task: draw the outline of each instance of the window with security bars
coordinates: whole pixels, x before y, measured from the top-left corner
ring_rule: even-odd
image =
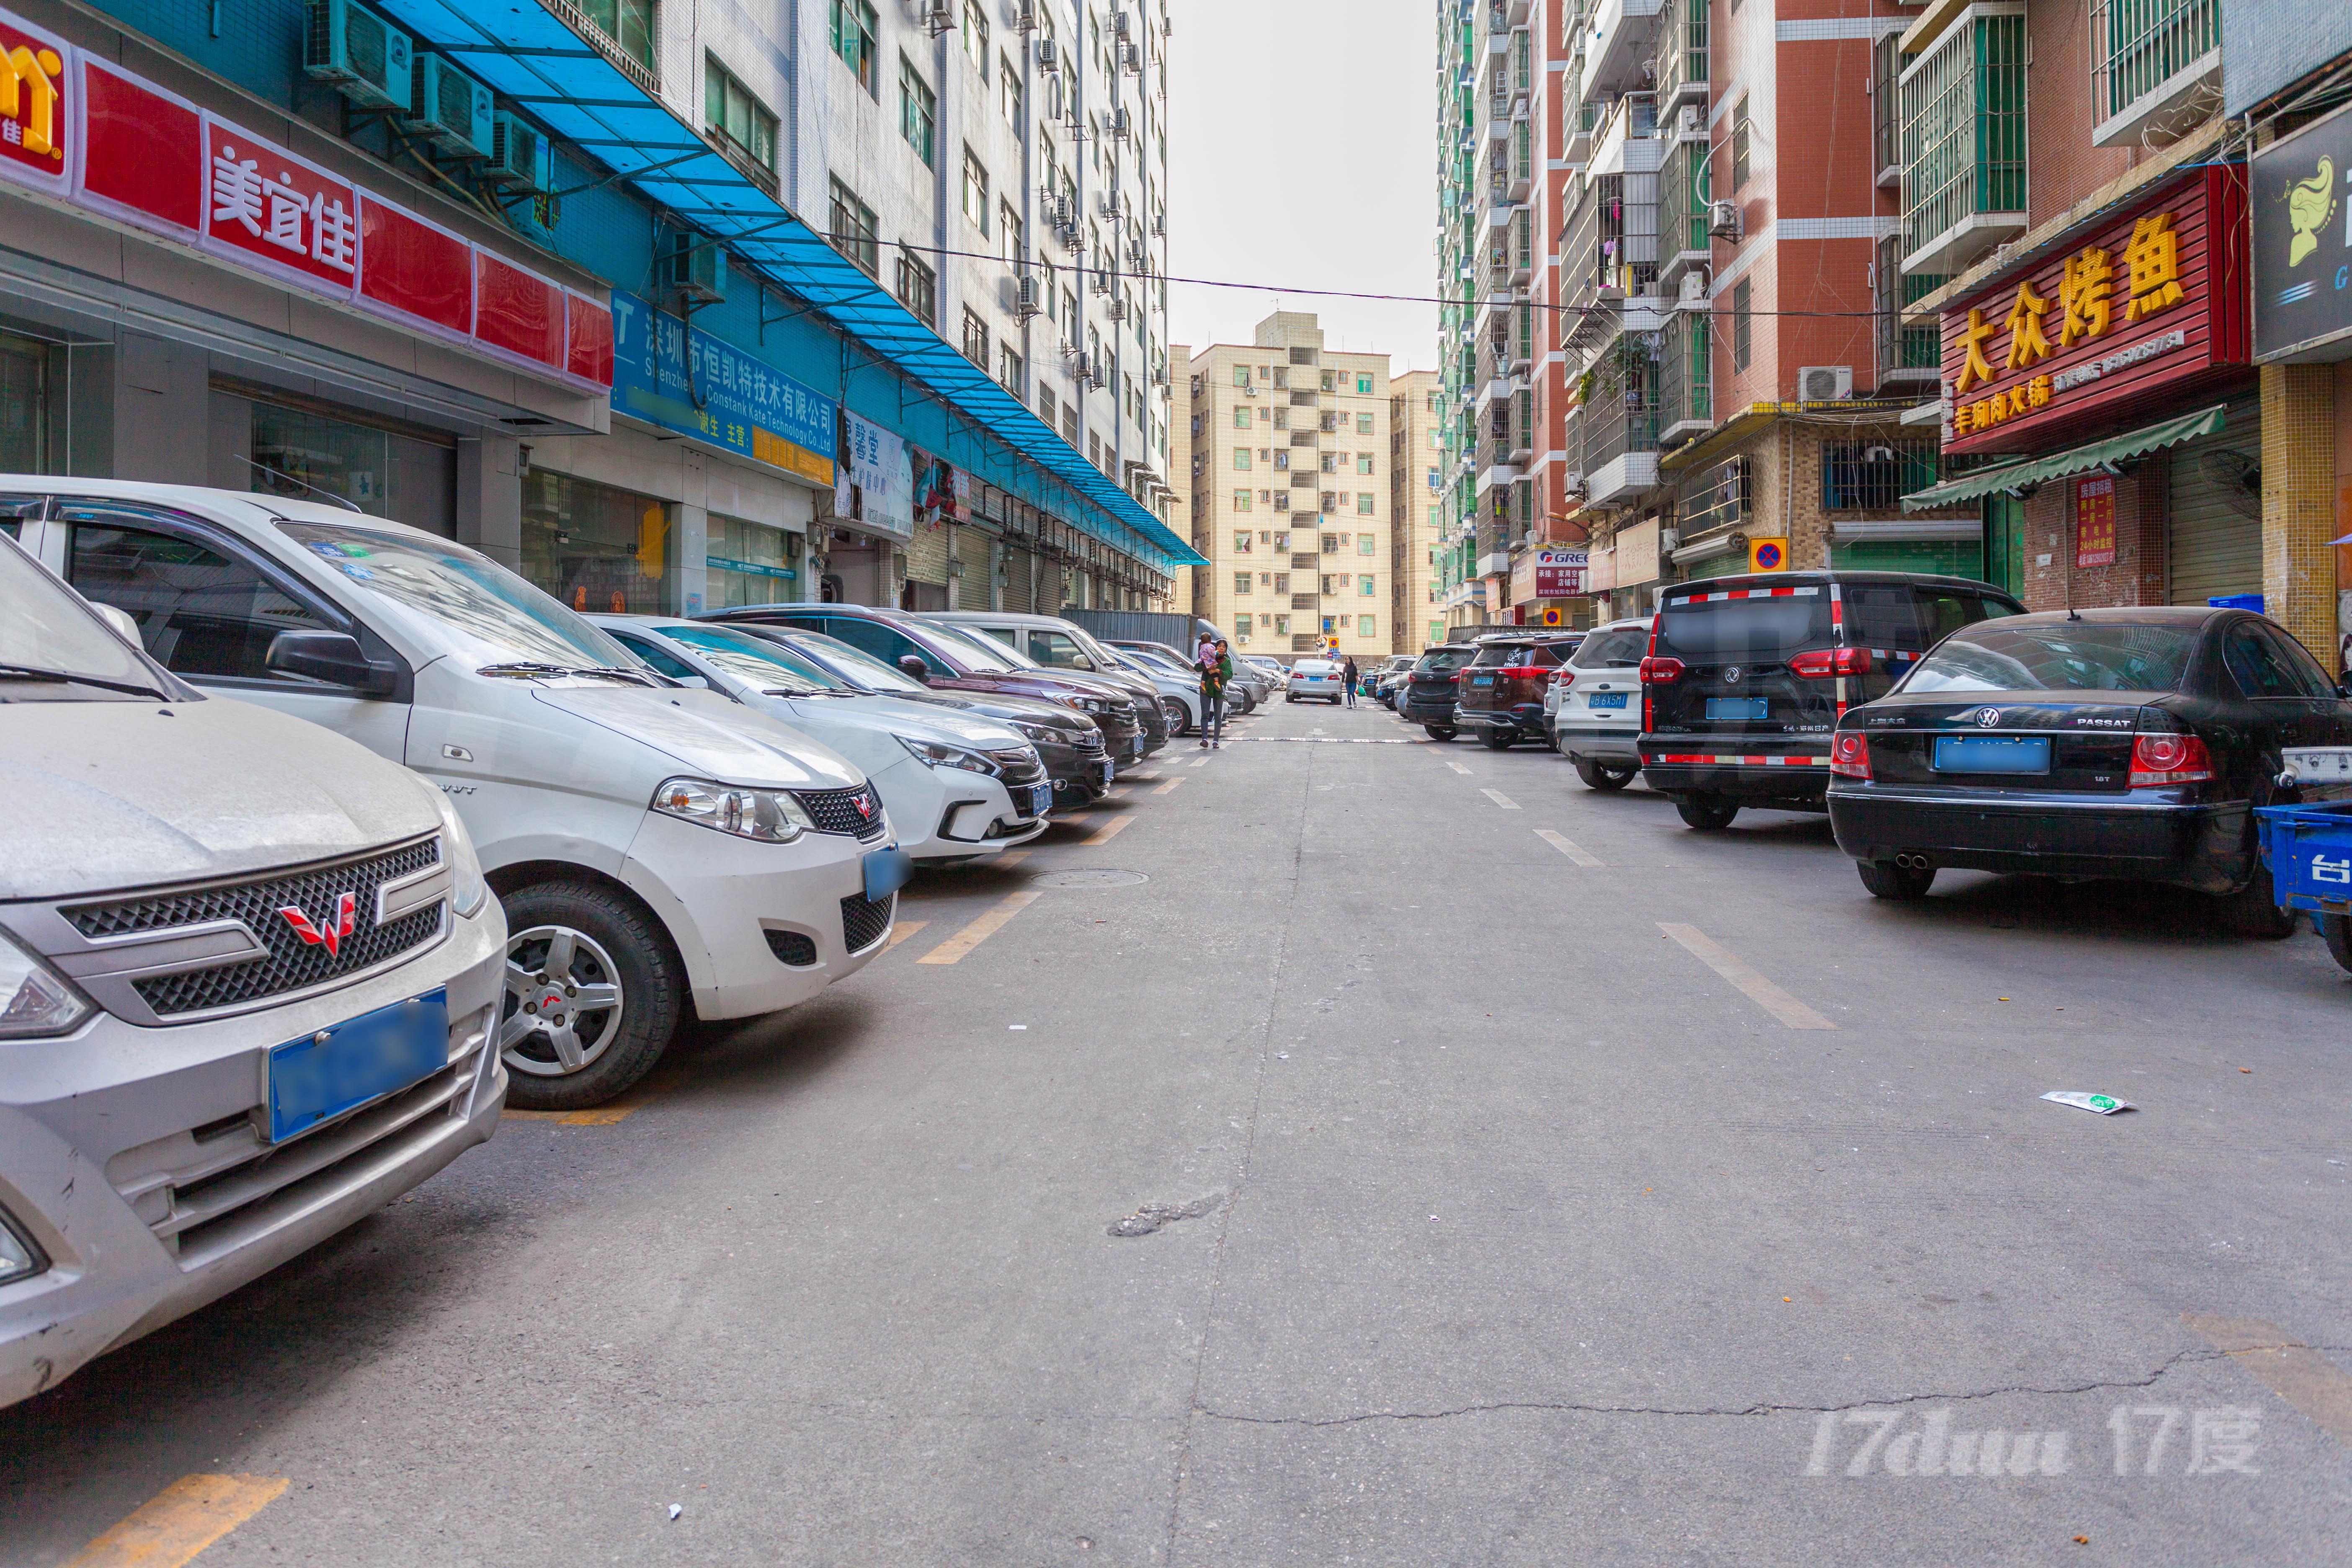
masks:
[[[1833,510],[1896,510],[1904,495],[1937,483],[1938,448],[1933,442],[1878,442],[1825,445],[1822,450],[1822,507]]]
[[[1974,16],[1948,30],[1919,62],[1907,70],[1902,87],[1905,218],[1908,257],[1935,249],[1975,218],[2011,214],[2021,226],[2027,209],[2027,33],[2024,15]]]
[[[581,10],[586,18],[630,57],[649,68],[656,68],[656,39],[657,36],[654,0],[582,0]],[[866,15],[873,16],[869,6]]]
[[[902,251],[895,259],[894,292],[909,311],[927,325],[935,325],[937,311],[937,276],[931,268],[910,254]],[[1049,402],[1043,405],[1047,423],[1051,424],[1051,406]]]
[[[876,214],[844,183],[837,176],[830,180],[829,237],[835,247],[870,276],[879,278],[879,259]]]

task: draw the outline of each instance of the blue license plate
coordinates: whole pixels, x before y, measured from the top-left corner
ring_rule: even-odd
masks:
[[[1588,696],[1589,708],[1622,710],[1627,706],[1628,693],[1597,693]]]
[[[1095,765],[1099,774],[1098,786],[1107,790],[1115,779],[1115,764],[1108,758],[1097,760]]]
[[[1492,685],[1495,678],[1489,674],[1472,677],[1472,684],[1483,686]]]
[[[1763,698],[1734,698],[1730,699],[1707,699],[1706,702],[1706,717],[1709,720],[1730,721],[1761,721],[1767,718],[1769,710],[1768,700]]]
[[[893,847],[865,853],[861,861],[865,897],[869,901],[878,900],[899,889],[910,879],[914,864],[911,855],[900,848]]]
[[[272,1142],[289,1139],[355,1108],[414,1084],[446,1065],[448,1051],[447,997],[444,989],[379,1009],[270,1049],[268,1068],[268,1099]]]
[[[1053,787],[1050,782],[1029,786],[1029,801],[1027,815],[1034,817],[1045,816],[1051,808],[1053,798]]]
[[[1936,740],[1933,765],[1937,772],[1979,774],[2040,775],[2051,772],[2051,740],[2047,737],[1976,736],[1942,736]]]

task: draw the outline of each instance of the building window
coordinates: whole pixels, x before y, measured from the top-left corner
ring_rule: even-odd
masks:
[[[1253,494],[1249,489],[1242,489],[1234,490],[1232,510],[1237,512],[1250,512],[1253,509]]]
[[[1358,534],[1358,551],[1360,555],[1368,557],[1376,554],[1375,535],[1370,532]]]
[[[965,0],[962,25],[962,41],[965,53],[975,68],[982,72],[984,84],[988,63],[989,47],[989,25],[977,0]]]
[[[714,58],[706,57],[706,123],[709,131],[761,168],[773,170],[778,119]]]
[[[1375,596],[1376,577],[1370,574],[1360,574],[1359,579],[1359,596]]]
[[[1374,433],[1374,416],[1367,412],[1357,416],[1356,430],[1359,435],[1370,435]]]
[[[870,276],[878,278],[878,244],[876,214],[836,176],[830,181],[830,237],[835,246]]]
[[[968,146],[964,153],[962,188],[962,209],[965,216],[984,237],[989,231],[989,179],[987,172]]]
[[[937,304],[936,275],[932,268],[909,253],[901,250],[895,262],[895,292],[901,302],[926,325],[936,326]]]
[[[1369,476],[1374,473],[1374,457],[1370,454],[1358,454],[1356,470],[1358,474]]]
[[[985,372],[989,362],[990,334],[985,321],[967,307],[962,312],[962,351],[965,356]]]
[[[1359,616],[1358,620],[1358,633],[1360,637],[1368,639],[1375,637],[1376,617],[1371,616]]]
[[[1359,514],[1366,515],[1373,515],[1375,504],[1375,496],[1373,492],[1360,492],[1357,498]]]
[[[998,205],[998,219],[1003,255],[1007,262],[1016,266],[1023,260],[1025,245],[1023,222],[1011,203],[1000,201]]]
[[[1744,185],[1748,176],[1750,161],[1750,132],[1748,98],[1743,97],[1733,111],[1733,127],[1731,134],[1731,188],[1736,192]]]
[[[902,53],[899,74],[901,136],[916,150],[926,166],[936,166],[937,96],[910,59]]]
[[[1242,530],[1234,532],[1234,552],[1239,553],[1251,552],[1255,541],[1253,531]]]
[[[870,0],[831,0],[830,42],[833,51],[849,67],[870,96],[878,96],[876,64],[877,44],[877,13]]]
[[[527,579],[578,611],[599,613],[675,613],[675,606],[664,605],[665,578],[675,561],[675,508],[669,502],[535,467],[521,481],[521,573]]]
[[[1023,357],[1008,344],[1000,344],[999,381],[1002,385],[1017,398],[1023,395],[1025,383],[1025,365]]]
[[[1253,423],[1251,410],[1247,405],[1239,405],[1233,410],[1233,424],[1235,428],[1250,428]]]
[[[1743,278],[1733,288],[1732,355],[1735,370],[1745,371],[1752,360],[1752,285],[1750,280]]]
[[[1373,376],[1369,374],[1358,374],[1356,380],[1356,392],[1360,395],[1368,395],[1373,393]],[[1362,418],[1368,422],[1370,416],[1363,416]]]
[[[1250,371],[1246,365],[1235,365],[1234,369],[1234,384],[1237,387],[1246,387],[1250,385]]]
[[[1905,494],[1936,484],[1939,476],[1937,446],[1922,442],[1870,442],[1857,445],[1825,445],[1822,450],[1822,506],[1828,510],[1873,510],[1893,512]]]
[[[1251,451],[1244,447],[1238,447],[1234,450],[1234,467],[1236,471],[1250,471],[1252,465]]]
[[[1253,574],[1246,572],[1235,573],[1234,579],[1234,590],[1235,595],[1248,595],[1252,593],[1255,585]]]
[[[655,40],[656,37],[654,0],[583,0],[582,8],[587,19],[618,46],[623,52],[651,69],[656,68]]]
[[[1053,390],[1041,383],[1037,396],[1037,409],[1039,416],[1050,432],[1055,428],[1056,417],[1056,401]]]

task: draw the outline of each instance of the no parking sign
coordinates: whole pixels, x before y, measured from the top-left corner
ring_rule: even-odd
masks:
[[[1754,573],[1770,573],[1789,569],[1788,541],[1784,538],[1752,539],[1749,543],[1749,570]]]

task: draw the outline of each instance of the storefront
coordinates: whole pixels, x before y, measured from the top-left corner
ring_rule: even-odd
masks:
[[[1584,596],[1588,552],[1583,544],[1546,544],[1522,551],[1512,566],[1510,598],[1515,624],[1556,628],[1589,626],[1591,605]]]

